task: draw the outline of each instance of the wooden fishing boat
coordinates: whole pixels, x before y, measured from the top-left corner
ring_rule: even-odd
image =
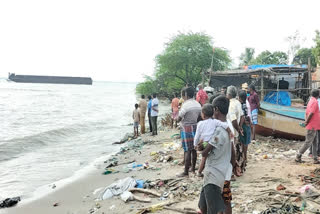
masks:
[[[293,95],[289,97],[290,102],[284,103],[282,102],[280,94],[273,97],[274,98],[273,102],[261,102],[258,117],[258,123],[256,127],[256,133],[265,136],[272,136],[282,138],[301,140],[305,140],[306,129],[299,125],[305,121],[305,107],[303,107],[307,102],[312,83],[310,66],[280,65],[254,65],[245,70],[234,70],[214,72],[210,71],[210,85],[218,90],[224,85],[233,85],[239,88],[245,83],[255,85],[258,95],[260,95],[260,100],[264,100],[265,95],[268,96],[269,92],[279,93],[284,92]],[[283,89],[281,83],[284,79],[287,84],[287,88]],[[302,101],[298,105],[297,100]]]
[[[271,136],[297,140],[304,140],[306,133],[306,129],[299,124],[304,123],[305,119],[305,108],[298,108],[294,107],[277,105],[264,102],[261,102],[261,104],[258,116],[258,124],[256,127],[256,133],[265,136]]]

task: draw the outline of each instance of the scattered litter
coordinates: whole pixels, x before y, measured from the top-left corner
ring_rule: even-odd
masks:
[[[174,208],[167,206],[162,207],[167,210],[169,210],[185,214],[198,214],[198,213],[195,209],[189,208],[179,209],[181,208]]]
[[[58,201],[57,203],[54,203],[53,206],[54,207],[60,206],[59,205]]]
[[[55,189],[56,187],[56,185],[54,183],[52,186],[52,189]]]
[[[144,188],[144,183],[146,183],[142,180],[136,180],[137,186],[135,187],[140,188]]]
[[[279,184],[276,189],[277,189],[277,191],[285,190],[287,188],[281,184]]]
[[[120,172],[114,169],[110,169],[110,168],[106,170],[103,174],[105,175],[113,173],[117,173]]]
[[[150,153],[150,157],[151,156],[157,155],[157,152],[153,151]]]
[[[178,203],[174,201],[167,201],[165,202],[164,202],[150,206],[146,208],[140,209],[141,210],[136,213],[139,214],[144,214],[150,212],[155,212],[159,210],[161,210],[165,207],[163,206],[169,206],[175,203]]]
[[[115,205],[111,205],[113,206],[109,206],[111,207],[108,209],[113,210],[117,207]]]
[[[311,176],[301,176],[301,180],[306,183],[312,184],[316,186],[320,187],[320,168],[317,168],[311,172],[310,175]]]
[[[98,199],[103,200],[116,196],[120,195],[124,192],[131,188],[134,188],[136,185],[136,180],[130,177],[127,177],[127,178],[116,181],[118,182],[113,183],[104,189],[99,195]]]
[[[0,203],[0,208],[6,208],[11,207],[15,205],[20,201],[21,201],[20,197],[14,197],[12,198],[7,198],[1,202]]]
[[[133,200],[133,194],[131,192],[127,191],[125,191],[125,192],[121,194],[120,198],[125,202]]]
[[[129,191],[133,193],[134,192],[138,192],[146,194],[151,195],[158,197],[161,197],[161,194],[157,192],[150,190],[144,189],[134,188],[130,188]]]

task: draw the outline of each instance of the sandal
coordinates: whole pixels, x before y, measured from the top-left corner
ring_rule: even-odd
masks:
[[[313,164],[320,164],[320,161],[318,160],[314,160]]]
[[[302,155],[298,154],[297,153],[295,160],[295,162],[300,163],[302,163],[302,158],[301,160]]]
[[[184,161],[178,163],[179,166],[184,166],[186,164],[183,162]]]
[[[197,173],[197,177],[203,177],[205,176],[201,173]]]
[[[184,177],[189,177],[189,175],[183,172],[183,173],[178,174],[177,177],[181,177],[179,178]]]

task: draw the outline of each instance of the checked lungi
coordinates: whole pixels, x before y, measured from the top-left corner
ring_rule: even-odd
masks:
[[[181,131],[181,136],[182,146],[185,152],[189,151],[194,149],[194,138],[196,133],[197,125],[192,125],[188,126],[188,125],[186,126],[182,126]]]

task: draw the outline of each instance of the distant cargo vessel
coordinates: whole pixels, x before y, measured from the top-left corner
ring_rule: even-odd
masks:
[[[92,78],[88,77],[77,77],[57,76],[46,76],[26,75],[16,75],[13,73],[9,73],[9,75],[8,79],[15,82],[26,83],[40,83],[59,84],[79,84],[92,85]]]

